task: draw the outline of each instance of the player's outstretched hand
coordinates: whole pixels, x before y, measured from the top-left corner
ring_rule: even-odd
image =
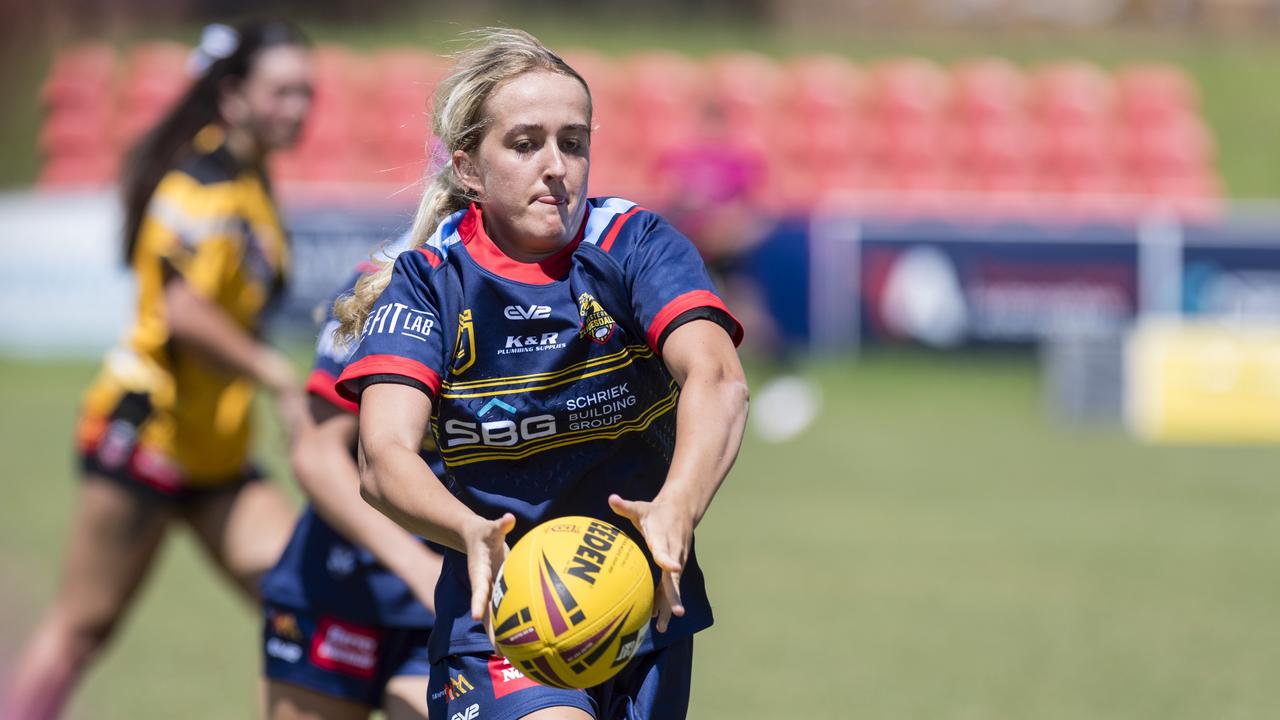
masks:
[[[671,616],[683,616],[685,611],[680,596],[680,580],[693,532],[693,521],[686,510],[658,500],[651,502],[626,500],[615,494],[609,496],[609,503],[614,512],[629,519],[640,531],[644,537],[655,562],[662,571],[659,585],[655,594],[654,614],[657,618],[656,630],[666,632]]]
[[[484,621],[488,612],[491,591],[498,570],[506,558],[509,549],[504,538],[514,528],[515,516],[509,512],[496,520],[487,520],[478,516],[468,523],[462,533],[467,557],[468,572],[472,590],[471,613],[473,620]]]

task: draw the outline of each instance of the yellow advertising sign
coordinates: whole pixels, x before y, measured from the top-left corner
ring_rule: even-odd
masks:
[[[1144,321],[1129,336],[1126,349],[1126,413],[1130,428],[1141,438],[1157,442],[1215,444],[1280,443],[1280,325],[1231,325],[1210,322]]]

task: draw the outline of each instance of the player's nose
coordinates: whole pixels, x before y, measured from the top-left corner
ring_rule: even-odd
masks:
[[[560,148],[554,143],[547,143],[549,150],[543,172],[544,178],[550,180],[558,180],[563,178],[566,173],[566,167],[564,155]]]

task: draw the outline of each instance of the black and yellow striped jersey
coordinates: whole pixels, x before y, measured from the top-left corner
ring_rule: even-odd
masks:
[[[212,125],[197,135],[190,153],[164,176],[154,192],[141,225],[131,263],[137,282],[136,319],[121,347],[109,353],[102,372],[87,393],[79,436],[81,446],[92,446],[105,429],[107,420],[126,393],[147,393],[152,412],[139,429],[138,443],[173,460],[190,485],[210,485],[235,476],[247,460],[254,381],[221,367],[197,351],[171,341],[163,286],[173,277],[180,277],[192,290],[220,307],[235,323],[251,334],[258,334],[264,309],[283,289],[290,257],[287,239],[262,169],[240,165],[224,145],[222,132]]]

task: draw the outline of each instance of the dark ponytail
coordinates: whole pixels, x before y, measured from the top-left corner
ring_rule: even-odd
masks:
[[[157,186],[202,128],[220,119],[219,110],[220,94],[227,80],[242,80],[248,75],[257,56],[262,50],[281,45],[307,45],[308,41],[299,29],[283,20],[243,24],[233,29],[222,26],[210,26],[192,57],[198,75],[183,95],[161,120],[136,143],[127,154],[122,175],[122,184],[125,215],[123,257],[125,264],[131,264],[137,240],[149,202]]]

